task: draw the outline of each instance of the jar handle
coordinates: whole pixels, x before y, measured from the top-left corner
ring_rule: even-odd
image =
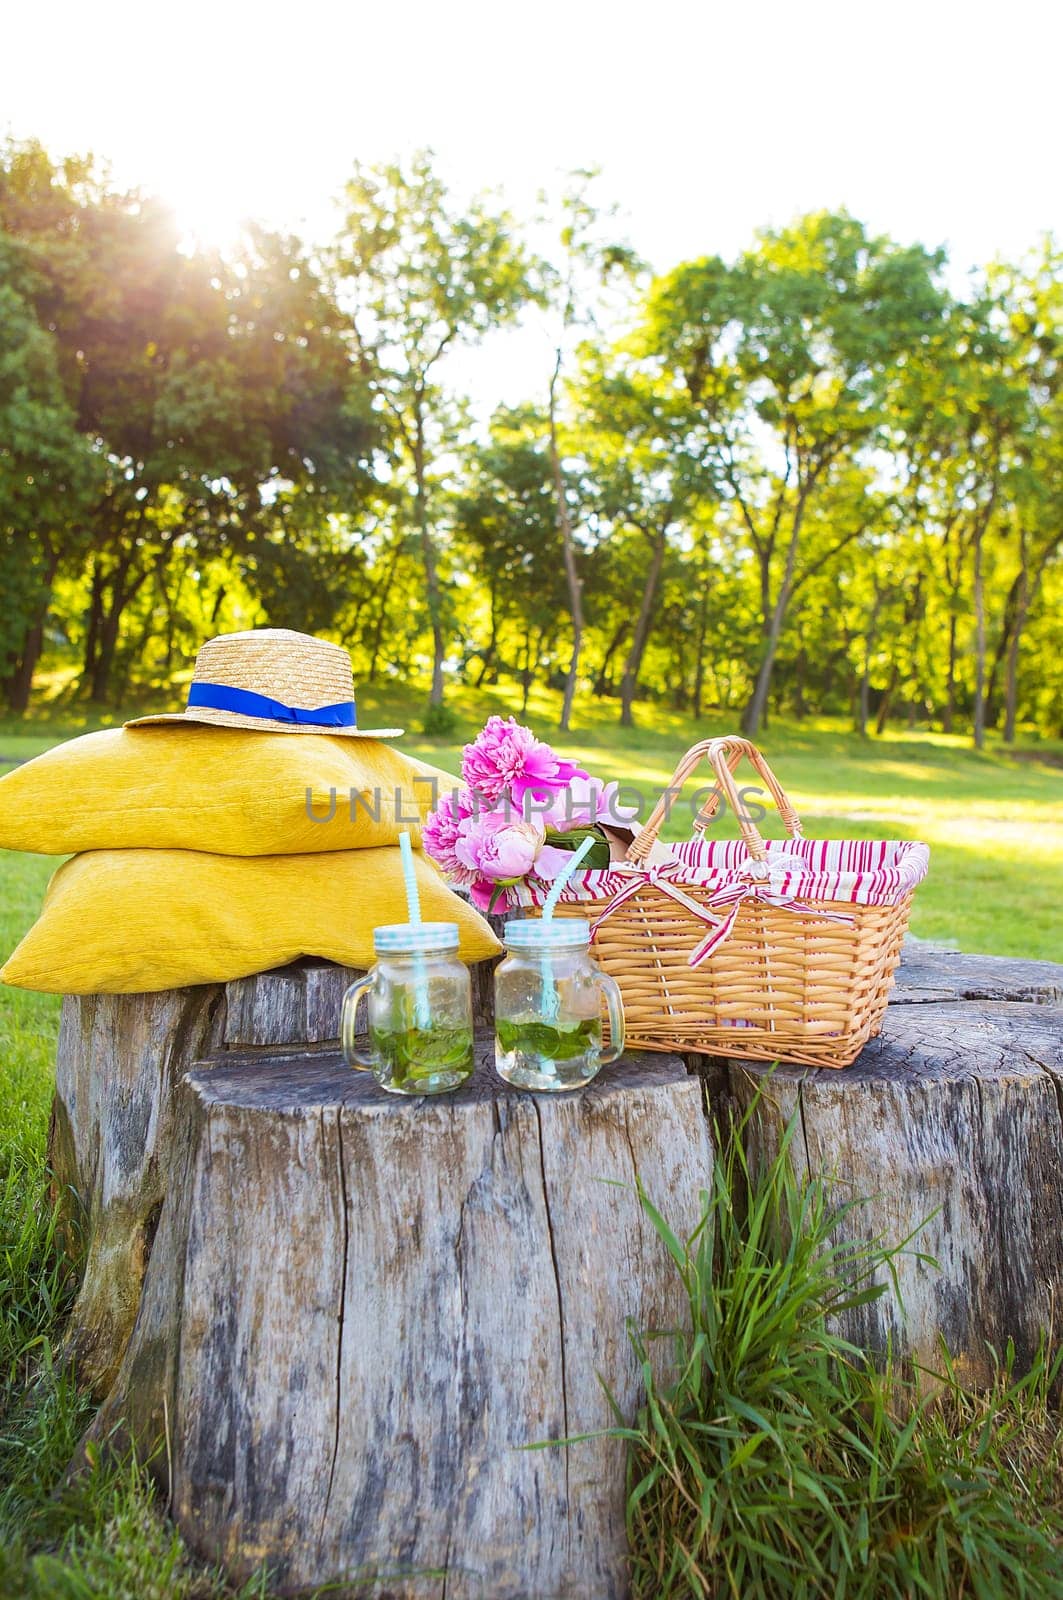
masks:
[[[601,1058],[601,1065],[607,1065],[616,1061],[623,1052],[625,1043],[625,1017],[621,992],[616,980],[607,974],[598,971],[597,980],[605,998],[609,1022],[610,1036],[610,1048]]]
[[[372,1071],[376,1065],[373,1059],[362,1054],[356,1047],[356,1015],[360,1001],[369,994],[373,987],[374,980],[371,972],[350,986],[343,997],[341,1013],[340,1034],[343,1055],[348,1065],[356,1070]]]

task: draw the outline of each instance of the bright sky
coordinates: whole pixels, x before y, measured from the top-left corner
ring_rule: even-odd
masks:
[[[496,0],[222,0],[151,4],[148,0],[53,0],[52,5],[9,7],[0,59],[0,132],[39,137],[54,154],[91,151],[111,162],[116,179],[149,187],[171,200],[187,228],[224,243],[244,214],[327,235],[334,197],[356,156],[371,163],[430,144],[443,174],[459,192],[499,186],[519,215],[574,166],[602,166],[601,196],[620,202],[631,242],[658,268],[704,252],[736,253],[759,225],[782,223],[804,210],[841,206],[901,239],[947,244],[957,269],[1024,252],[1048,229],[1063,237],[1059,71],[1063,42],[1063,9],[1049,0],[890,0],[642,0],[539,0],[527,6]],[[473,379],[515,401],[538,379],[546,331],[536,340],[511,340]]]

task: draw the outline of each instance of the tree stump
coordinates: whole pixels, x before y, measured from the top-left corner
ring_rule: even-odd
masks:
[[[52,1152],[57,1178],[79,1197],[88,1263],[69,1338],[81,1372],[106,1396],[91,1435],[132,1441],[169,1474],[174,1513],[195,1549],[241,1578],[264,1562],[290,1592],[328,1580],[370,1581],[374,1595],[605,1600],[624,1595],[623,1449],[613,1440],[529,1452],[520,1446],[605,1427],[613,1420],[596,1376],[613,1384],[621,1413],[632,1413],[641,1393],[623,1323],[672,1326],[682,1314],[678,1281],[632,1190],[636,1171],[679,1233],[694,1227],[713,1158],[701,1091],[726,1140],[756,1092],[762,1101],[745,1134],[754,1154],[771,1155],[791,1118],[799,1120],[792,1156],[802,1174],[835,1178],[840,1198],[866,1201],[843,1225],[850,1240],[908,1238],[938,1266],[907,1256],[898,1263],[905,1314],[892,1294],[850,1316],[842,1330],[863,1349],[907,1353],[934,1369],[943,1337],[970,1382],[984,1381],[1009,1337],[1027,1362],[1063,1290],[1063,967],[934,951],[907,946],[881,1036],[844,1072],[781,1068],[699,1057],[627,1058],[579,1096],[537,1099],[507,1090],[482,1061],[473,1085],[435,1102],[396,1101],[344,1067],[333,1050],[341,992],[355,974],[308,963],[237,984],[158,996],[69,1000],[64,1007]],[[490,966],[478,978],[481,1020],[488,1016]]]
[[[841,1331],[863,1350],[904,1354],[937,1371],[944,1339],[962,1376],[975,1385],[989,1381],[995,1352],[1014,1341],[1020,1367],[1032,1358],[1042,1331],[1058,1321],[1063,1298],[1063,1006],[1063,968],[1050,963],[954,955],[918,948],[904,955],[881,1033],[851,1067],[837,1073],[690,1057],[690,1065],[704,1076],[713,1109],[726,1126],[760,1093],[759,1114],[746,1132],[752,1155],[771,1157],[792,1117],[799,1122],[792,1155],[801,1174],[834,1180],[838,1199],[864,1201],[839,1232],[856,1244],[878,1237],[896,1244],[918,1231],[897,1268],[903,1306],[892,1292],[844,1319]],[[915,1251],[931,1256],[937,1265],[918,1260]]]
[[[137,1313],[146,1262],[174,1163],[174,1109],[176,1090],[186,1071],[213,1051],[245,1047],[320,1046],[337,1042],[341,1000],[346,987],[362,973],[323,962],[310,960],[234,982],[146,994],[67,997],[62,1006],[49,1150],[54,1190],[63,1208],[66,1247],[83,1272],[64,1345],[83,1385],[101,1398],[112,1384]],[[482,1026],[491,1015],[493,960],[472,967],[474,1014]]]
[[[220,1053],[186,1076],[177,1096],[174,1168],[147,1271],[141,1310],[115,1386],[92,1431],[105,1438],[117,1425],[145,1451],[164,1439],[173,1514],[192,1547],[240,1580],[266,1561],[284,1592],[336,1580],[375,1582],[374,1595],[506,1600],[548,1596],[608,1600],[627,1594],[623,1444],[600,1437],[565,1448],[530,1450],[526,1446],[610,1427],[616,1419],[598,1377],[610,1383],[620,1415],[629,1419],[640,1401],[641,1377],[624,1326],[671,1328],[683,1319],[682,1285],[635,1192],[636,1175],[681,1231],[694,1229],[713,1160],[697,1082],[674,1056],[628,1057],[578,1096],[534,1097],[508,1089],[485,1059],[461,1092],[415,1103],[388,1096],[332,1053]]]

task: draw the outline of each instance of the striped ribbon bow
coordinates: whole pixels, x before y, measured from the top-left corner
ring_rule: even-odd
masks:
[[[731,935],[742,902],[750,898],[758,899],[777,908],[792,910],[804,916],[850,924],[855,920],[852,916],[810,906],[791,897],[773,893],[769,884],[753,881],[734,882],[715,891],[703,902],[696,901],[670,880],[682,869],[682,862],[671,861],[639,870],[614,896],[592,925],[592,939],[602,924],[622,905],[647,886],[655,887],[710,926],[708,934],[692,950],[688,959],[689,965],[696,968]],[[710,908],[726,909],[726,915],[716,916]]]

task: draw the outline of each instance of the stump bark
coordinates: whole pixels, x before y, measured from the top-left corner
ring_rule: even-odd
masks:
[[[319,1046],[336,1042],[342,993],[362,972],[316,961],[304,961],[285,968],[232,982],[157,993],[66,997],[62,1007],[49,1147],[54,1194],[60,1203],[67,1251],[81,1266],[81,1283],[64,1344],[84,1386],[101,1398],[113,1382],[138,1309],[146,1263],[175,1162],[174,1113],[176,1090],[187,1070],[214,1051],[248,1047]],[[491,1014],[492,960],[472,967],[474,1015],[482,1027]]]
[[[451,1096],[413,1103],[386,1096],[333,1054],[221,1055],[186,1077],[178,1095],[179,1155],[146,1276],[142,1307],[115,1386],[93,1430],[104,1438],[119,1424],[143,1450],[164,1439],[174,1516],[193,1548],[240,1579],[266,1561],[285,1592],[335,1580],[366,1582],[377,1596],[509,1600],[548,1596],[608,1600],[627,1594],[623,1444],[601,1436],[567,1448],[528,1449],[537,1443],[609,1428],[616,1419],[598,1376],[609,1382],[621,1417],[633,1416],[642,1380],[625,1332],[627,1316],[643,1328],[676,1326],[683,1314],[681,1283],[635,1192],[637,1175],[681,1231],[693,1229],[713,1158],[697,1085],[676,1057],[630,1057],[577,1097],[537,1098],[512,1092],[483,1061],[471,1085]]]
[[[613,1441],[531,1452],[520,1446],[610,1424],[599,1372],[629,1415],[640,1394],[622,1324],[667,1325],[681,1314],[677,1280],[631,1189],[636,1170],[677,1231],[693,1227],[713,1159],[706,1107],[726,1139],[756,1093],[761,1103],[745,1134],[754,1155],[770,1156],[794,1118],[793,1158],[803,1176],[833,1178],[839,1198],[865,1201],[842,1225],[852,1241],[906,1239],[938,1265],[907,1255],[897,1265],[905,1312],[892,1293],[849,1317],[843,1331],[865,1350],[906,1352],[934,1369],[943,1337],[969,1380],[981,1383],[1010,1337],[1023,1364],[1057,1311],[1063,1282],[1063,967],[958,954],[906,947],[881,1035],[842,1073],[767,1067],[721,1059],[644,1057],[607,1070],[585,1094],[553,1101],[511,1093],[482,1065],[473,1087],[432,1103],[395,1101],[344,1068],[333,1051],[341,992],[356,974],[310,963],[227,986],[160,995],[65,1001],[51,1151],[58,1182],[76,1199],[87,1266],[68,1341],[81,1373],[105,1399],[91,1433],[161,1449],[176,1517],[195,1548],[241,1577],[265,1562],[285,1588],[377,1577],[375,1596],[612,1598],[624,1594],[622,1449]],[[481,1021],[489,1015],[490,967],[477,978]]]

